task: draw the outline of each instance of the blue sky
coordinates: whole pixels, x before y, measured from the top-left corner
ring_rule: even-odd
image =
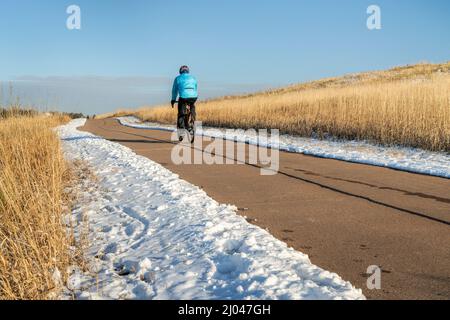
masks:
[[[11,81],[13,96],[19,96],[22,102],[43,107],[86,112],[102,112],[124,106],[134,107],[169,101],[170,84],[180,65],[189,64],[200,84],[200,93],[203,98],[227,94],[247,92],[325,77],[367,70],[380,69],[423,61],[440,62],[450,60],[450,0],[339,0],[225,0],[163,0],[1,0],[0,5],[0,79],[3,83],[2,100],[6,103]],[[382,15],[382,30],[369,31],[366,26],[366,8],[372,4],[380,5]],[[66,25],[66,9],[71,3],[81,7],[81,30],[67,30]]]

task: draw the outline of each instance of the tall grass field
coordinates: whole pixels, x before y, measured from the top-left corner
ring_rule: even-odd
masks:
[[[62,217],[67,168],[61,152],[59,139],[52,128],[68,120],[67,117],[57,116],[19,115],[15,114],[8,118],[0,119],[0,299],[49,299],[57,297],[59,289],[58,282],[63,280],[71,259],[69,248],[71,237],[62,221]]]
[[[361,73],[337,78],[331,78],[245,96],[228,97],[197,103],[197,120],[202,121],[205,126],[236,128],[278,128],[282,133],[310,137],[365,140],[385,145],[397,145],[421,148],[434,151],[450,151],[450,62],[442,64],[421,64],[396,68],[385,71]],[[156,107],[145,107],[138,110],[122,110],[102,117],[132,114],[143,120],[165,123],[175,123],[176,111],[167,105]]]

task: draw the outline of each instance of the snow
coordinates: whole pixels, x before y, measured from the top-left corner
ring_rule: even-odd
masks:
[[[288,135],[280,135],[280,141],[279,146],[274,146],[280,150],[285,151],[344,161],[371,165],[390,168],[398,170],[435,176],[446,178],[450,178],[450,154],[442,152],[432,152],[420,149],[394,146],[390,147],[376,145],[362,141],[347,141],[325,140],[310,138],[297,137]],[[220,138],[264,146],[271,146],[264,139],[259,141],[257,137],[254,133],[242,130],[229,130],[220,128],[202,127],[196,134],[216,138]],[[176,126],[147,122],[141,122],[138,118],[131,116],[126,117],[119,117],[118,119],[122,125],[136,128],[158,130],[174,131]]]
[[[294,250],[262,229],[247,222],[232,205],[219,204],[199,188],[182,180],[175,174],[149,159],[137,155],[130,149],[88,133],[80,132],[76,128],[84,124],[85,119],[78,119],[58,128],[66,159],[87,162],[97,179],[82,179],[81,193],[71,217],[75,226],[75,235],[80,238],[87,217],[89,244],[85,252],[89,262],[89,273],[74,267],[66,288],[79,299],[364,299],[362,292],[335,274],[324,270],[312,264],[307,255]]]

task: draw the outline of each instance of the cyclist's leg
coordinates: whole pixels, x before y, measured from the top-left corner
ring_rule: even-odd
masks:
[[[190,99],[191,115],[194,122],[196,119],[196,108],[195,104],[197,100],[197,98],[194,98]]]
[[[178,108],[178,118],[177,127],[181,129],[184,129],[185,127],[184,119],[186,114],[186,100],[180,97],[179,99]]]

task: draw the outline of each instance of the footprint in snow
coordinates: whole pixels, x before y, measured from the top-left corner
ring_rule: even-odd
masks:
[[[228,255],[223,257],[217,261],[216,266],[218,272],[222,274],[229,274],[234,273],[239,274],[247,272],[248,266],[248,262],[243,258],[239,256],[235,255],[231,255],[231,256]]]
[[[109,205],[108,205],[103,208],[103,209],[111,213],[115,211],[115,208]]]
[[[101,232],[106,233],[107,233],[111,232],[112,228],[111,226],[103,226],[101,230]]]
[[[225,241],[222,246],[224,251],[228,254],[233,254],[238,253],[243,243],[242,241],[234,239],[229,239]]]
[[[112,253],[116,253],[118,249],[118,247],[117,243],[110,243],[112,244],[108,244],[103,251],[106,254]]]
[[[138,268],[138,264],[136,262],[130,261],[123,261],[125,262],[120,262],[114,263],[114,269],[116,273],[120,276],[126,276],[128,275],[136,272]]]
[[[125,229],[125,231],[126,235],[130,237],[131,236],[134,234],[135,230],[135,226],[131,225],[133,224],[128,224]]]

